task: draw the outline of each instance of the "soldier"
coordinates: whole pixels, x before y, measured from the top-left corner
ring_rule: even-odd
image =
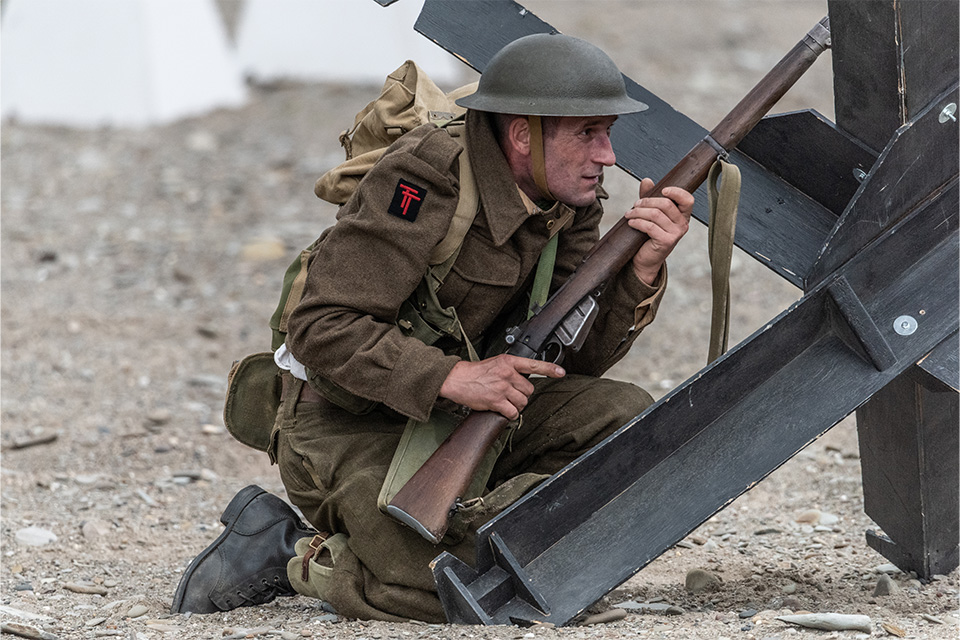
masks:
[[[559,365],[495,353],[506,328],[524,318],[540,252],[557,235],[552,290],[564,282],[599,238],[603,170],[616,162],[609,135],[618,115],[640,111],[646,106],[628,97],[618,67],[598,48],[570,36],[542,34],[520,38],[493,57],[475,93],[457,101],[466,109],[467,146],[481,206],[435,296],[437,310],[454,309],[460,331],[428,340],[410,326],[430,325],[429,304],[409,304],[429,269],[427,255],[446,235],[459,198],[459,143],[434,125],[423,125],[401,137],[371,170],[312,251],[304,294],[289,321],[286,341],[276,356],[284,369],[282,403],[271,437],[270,457],[277,464],[289,498],[318,531],[307,528],[285,502],[253,485],[238,493],[224,513],[225,532],[187,568],[175,596],[173,611],[206,613],[270,601],[276,596],[303,594],[322,599],[342,615],[364,619],[444,621],[428,563],[444,549],[472,564],[476,529],[535,485],[578,457],[652,404],[650,395],[636,386],[597,377],[624,356],[641,330],[653,320],[667,282],[665,260],[687,229],[694,198],[681,188],[666,188],[662,197],[643,197],[654,185],[648,178],[641,183],[640,198],[625,215],[630,225],[650,236],[633,258],[604,288],[597,320],[581,350]],[[482,498],[461,508],[442,543],[435,546],[377,509],[378,495],[407,424],[463,409],[496,411],[515,422],[501,443],[505,448],[489,472]]]

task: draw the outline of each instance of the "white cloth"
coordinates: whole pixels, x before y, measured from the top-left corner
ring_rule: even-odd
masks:
[[[301,380],[307,381],[308,379],[304,365],[299,362],[287,348],[283,343],[274,353],[274,360],[278,367],[291,373],[295,377]]]

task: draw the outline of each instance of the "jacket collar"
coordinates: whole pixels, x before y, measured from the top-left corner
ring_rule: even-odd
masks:
[[[467,148],[474,171],[483,211],[494,245],[499,247],[506,243],[529,216],[507,162],[497,142],[489,117],[483,112],[469,110],[467,114]]]

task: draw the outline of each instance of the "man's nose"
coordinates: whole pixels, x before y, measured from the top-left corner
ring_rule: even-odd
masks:
[[[612,148],[612,144],[609,136],[603,136],[597,146],[594,159],[596,162],[605,166],[613,166],[616,162],[616,157]]]

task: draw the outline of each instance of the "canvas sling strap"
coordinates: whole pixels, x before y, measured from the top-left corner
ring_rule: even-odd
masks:
[[[741,174],[737,167],[721,158],[711,168],[708,175],[709,228],[708,235],[708,248],[712,282],[712,306],[710,340],[707,360],[708,364],[723,354],[727,349],[729,330],[730,302],[730,271],[738,205],[741,183]]]

